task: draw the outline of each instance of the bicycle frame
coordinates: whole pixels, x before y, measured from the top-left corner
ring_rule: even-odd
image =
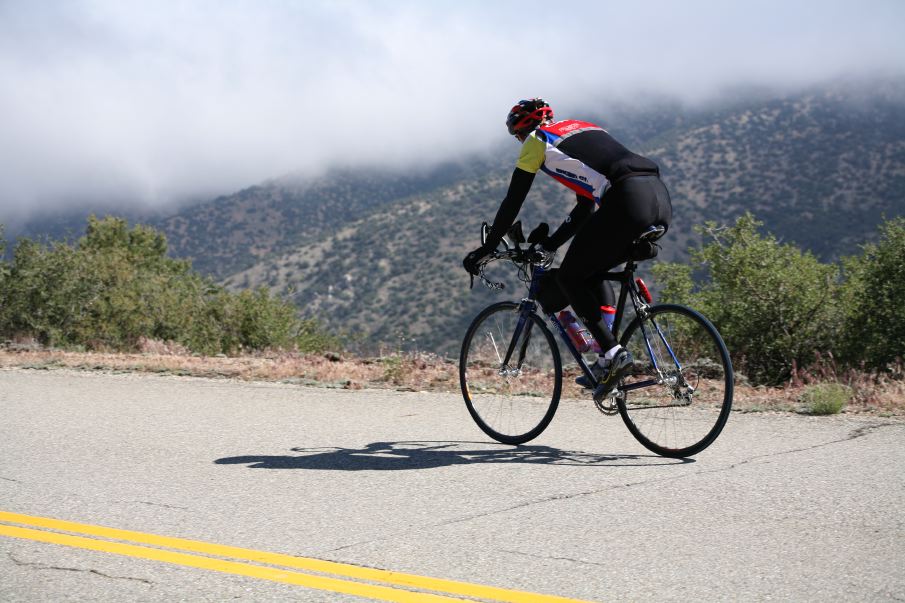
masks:
[[[541,277],[547,270],[542,266],[533,266],[532,277],[530,282],[528,296],[522,300],[519,309],[519,318],[500,370],[501,372],[512,371],[509,365],[516,348],[517,342],[522,341],[515,370],[519,371],[524,358],[529,337],[521,337],[524,328],[530,329],[533,323],[527,319],[527,315],[537,311],[536,297]],[[601,279],[620,282],[620,290],[612,330],[617,339],[624,314],[627,300],[630,296],[632,304],[637,314],[642,316],[647,306],[639,301],[639,294],[633,281],[635,262],[630,260],[622,271],[604,273]],[[597,381],[589,365],[573,343],[565,328],[553,312],[546,315],[549,322],[554,325],[556,331],[587,379],[596,387]],[[650,335],[642,321],[640,327],[652,365],[659,374],[661,371],[650,343]],[[648,380],[624,385],[617,390],[623,392],[658,385],[658,380]],[[681,370],[680,364],[660,328],[654,323],[657,332],[657,336],[667,349],[677,369]]]

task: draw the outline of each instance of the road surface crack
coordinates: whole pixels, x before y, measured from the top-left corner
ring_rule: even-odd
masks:
[[[147,579],[123,576],[117,576],[109,575],[94,569],[75,568],[49,565],[35,562],[26,562],[16,558],[11,552],[6,554],[15,565],[22,567],[29,567],[38,570],[53,570],[88,573],[109,579],[137,581],[150,585],[155,584]]]
[[[568,557],[562,557],[532,554],[523,552],[503,549],[499,549],[499,552],[515,555],[529,557],[549,561],[565,561],[585,565],[601,567],[611,567],[607,564],[587,561]]]
[[[888,423],[874,423],[862,426],[853,430],[843,438],[802,448],[782,451],[756,456],[725,467],[688,473],[687,474],[656,478],[621,484],[612,485],[602,488],[568,494],[560,494],[527,501],[501,509],[492,510],[482,513],[466,516],[429,526],[430,527],[441,527],[452,524],[474,520],[539,504],[562,501],[593,495],[615,490],[682,479],[704,474],[731,470],[743,465],[751,463],[761,459],[777,457],[789,454],[811,450],[831,445],[850,441],[864,436],[883,427],[899,425],[898,423],[886,422]]]
[[[802,452],[857,439],[882,428],[902,424],[893,422],[867,424],[852,430],[843,438],[801,448],[781,451],[760,455],[723,467],[686,473],[686,474],[655,478],[606,486],[602,488],[571,493],[560,494],[539,498],[502,508],[490,510],[437,523],[423,525],[416,529],[437,528],[470,521],[508,512],[540,504],[563,501],[590,496],[617,490],[673,481],[706,474],[731,470],[761,459],[779,457],[784,455]],[[403,534],[410,533],[415,530],[403,530],[395,535],[362,542],[351,543],[328,551],[332,552],[388,540]]]
[[[0,476],[0,480],[9,481],[9,482],[18,483],[23,483],[18,480],[10,478],[5,478],[7,477]]]
[[[486,517],[544,503],[564,501],[582,497],[590,496],[606,492],[655,483],[666,482],[686,478],[688,475],[677,475],[675,476],[663,477],[612,485],[602,488],[572,493],[555,495],[527,501],[511,506],[482,513],[466,516],[435,524],[425,527],[440,527]]]
[[[366,541],[356,542],[344,545],[331,549],[327,550],[326,553],[331,553],[355,547],[360,546],[367,545],[373,543],[391,539],[391,537],[386,538],[380,538],[372,540]],[[405,534],[410,532],[410,530],[398,533],[397,535]],[[303,554],[298,556],[304,556]]]
[[[884,423],[874,423],[861,426],[851,431],[844,437],[834,440],[800,448],[793,449],[764,454],[755,456],[733,464],[727,467],[696,472],[695,475],[725,471],[734,469],[741,466],[763,459],[768,459],[801,452],[805,452],[836,444],[848,442],[865,436],[879,429],[886,427],[900,425],[897,423],[888,422]]]
[[[129,503],[142,504],[151,506],[155,506],[172,509],[183,510],[189,510],[189,508],[187,507],[172,505],[164,503],[160,503],[147,501],[133,500],[135,501],[123,501]]]

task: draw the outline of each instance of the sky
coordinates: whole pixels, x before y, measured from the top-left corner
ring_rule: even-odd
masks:
[[[226,194],[288,173],[317,174],[331,167],[373,166],[418,171],[436,162],[493,150],[506,136],[504,121],[509,108],[520,98],[542,96],[562,115],[600,102],[638,102],[665,95],[693,105],[740,86],[802,87],[845,76],[905,76],[905,1],[840,1],[648,0],[642,3],[609,0],[542,2],[531,1],[175,0],[0,0],[0,223],[87,204],[155,208]]]

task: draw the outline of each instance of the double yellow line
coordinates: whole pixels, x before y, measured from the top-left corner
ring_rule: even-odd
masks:
[[[386,601],[403,603],[441,601],[483,600],[516,603],[574,603],[578,600],[364,567],[184,539],[0,511],[0,535],[97,551],[215,571]]]

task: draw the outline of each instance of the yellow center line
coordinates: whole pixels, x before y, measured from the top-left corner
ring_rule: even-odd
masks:
[[[419,601],[464,601],[461,599],[409,591],[336,579],[212,558],[121,543],[97,540],[83,537],[0,524],[0,535],[80,548],[216,571],[335,592],[401,603],[415,603]]]
[[[330,574],[353,580],[362,580],[474,598],[513,603],[582,603],[575,599],[526,592],[351,565],[321,560],[255,550],[54,519],[0,511],[0,522],[20,524],[38,528],[62,531],[241,560]],[[344,593],[391,601],[440,601],[459,600],[441,596],[400,590],[389,587],[358,583],[340,579],[306,574],[132,545],[22,528],[0,524],[0,535],[22,538],[166,562]]]

